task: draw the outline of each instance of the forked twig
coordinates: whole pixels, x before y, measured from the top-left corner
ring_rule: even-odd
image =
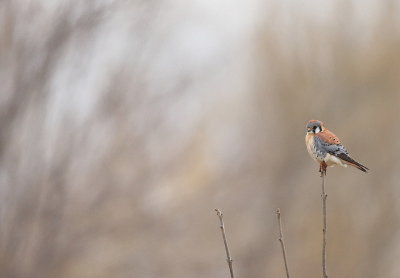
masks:
[[[323,278],[327,278],[328,277],[326,267],[326,253],[327,235],[327,220],[326,214],[327,216],[326,209],[326,200],[328,195],[325,192],[324,178],[326,174],[322,173],[321,172],[322,184],[322,194],[321,194],[323,205],[323,236],[322,255],[322,270]]]
[[[283,256],[286,273],[287,278],[290,278],[288,267],[287,259],[286,254],[286,250],[283,237],[282,227],[281,220],[281,215],[279,207],[276,211],[279,227],[279,237],[278,239],[280,242],[281,247]]]
[[[233,261],[231,257],[230,256],[229,250],[226,238],[225,229],[223,219],[223,214],[219,209],[215,209],[216,212],[220,222],[220,227],[224,243],[226,253],[227,257],[227,262],[229,267],[230,273],[230,277],[233,278],[234,278],[233,268],[232,263]]]

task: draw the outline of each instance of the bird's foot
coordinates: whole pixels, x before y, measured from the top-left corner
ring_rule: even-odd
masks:
[[[321,177],[326,176],[327,169],[327,165],[324,161],[320,163],[320,170],[319,168],[320,175]]]

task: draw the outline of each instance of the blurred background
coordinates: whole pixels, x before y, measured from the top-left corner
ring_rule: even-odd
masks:
[[[333,277],[400,277],[400,185],[400,128],[400,5],[395,0],[277,1],[270,0],[226,1],[199,0],[93,1],[4,0],[0,5],[0,276],[14,278],[91,277],[229,277],[224,248],[214,208],[222,209],[236,277],[284,277],[285,273],[279,244],[275,210],[281,208],[290,271],[294,277],[321,277],[322,217],[318,166],[308,155],[304,144],[305,126],[309,119],[320,119],[339,136],[354,158],[372,169],[368,175],[354,168],[329,168],[326,183],[328,198],[328,274]]]

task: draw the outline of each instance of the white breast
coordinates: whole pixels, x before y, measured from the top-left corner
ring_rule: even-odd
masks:
[[[347,167],[348,166],[344,163],[343,163],[341,159],[328,153],[327,153],[324,159],[325,163],[329,166],[339,165],[343,167]]]

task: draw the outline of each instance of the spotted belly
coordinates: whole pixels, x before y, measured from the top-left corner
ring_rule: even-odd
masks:
[[[307,149],[309,154],[315,161],[320,163],[320,162],[324,161],[324,159],[326,155],[326,153],[319,151],[316,149],[313,138],[312,136],[307,136],[306,139],[306,143]]]

